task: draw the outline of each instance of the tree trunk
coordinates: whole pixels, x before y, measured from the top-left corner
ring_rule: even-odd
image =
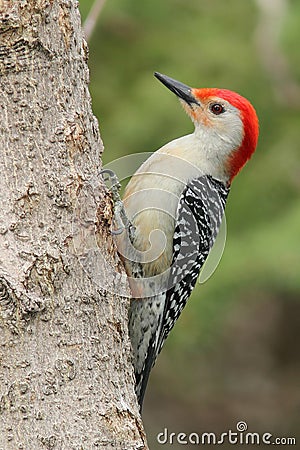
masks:
[[[147,449],[135,398],[127,326],[127,283],[110,235],[112,204],[99,176],[100,158],[102,149],[97,122],[92,114],[88,85],[87,50],[82,34],[76,0],[0,1],[0,88],[1,95],[0,168],[0,193],[1,207],[0,232],[0,449],[7,450],[63,449],[67,450],[114,449]]]

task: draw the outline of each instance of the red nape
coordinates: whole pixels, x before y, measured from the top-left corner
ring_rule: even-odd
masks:
[[[227,90],[219,90],[219,96],[230,102],[234,106],[240,110],[244,126],[244,137],[240,148],[234,151],[228,162],[230,173],[230,183],[236,175],[250,158],[256,149],[259,132],[259,124],[257,115],[255,110],[251,103],[246,99],[238,94]]]
[[[230,173],[230,183],[233,179],[249,159],[256,149],[259,132],[259,124],[257,115],[255,109],[249,101],[235,92],[226,89],[210,88],[206,88],[202,89],[192,89],[195,96],[205,100],[217,97],[225,100],[235,107],[240,110],[241,116],[244,126],[244,135],[242,143],[239,149],[236,149],[229,158],[228,162],[228,166]]]

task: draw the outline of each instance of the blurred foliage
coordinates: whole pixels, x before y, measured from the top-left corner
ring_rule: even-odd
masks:
[[[153,151],[168,141],[192,131],[192,125],[173,95],[152,77],[155,70],[196,87],[224,87],[235,90],[250,99],[257,109],[261,130],[258,149],[252,160],[234,182],[226,211],[228,235],[224,256],[215,274],[206,284],[198,285],[154,369],[145,405],[145,419],[152,448],[158,448],[154,438],[169,422],[172,430],[197,431],[210,429],[224,431],[239,419],[250,420],[252,431],[266,427],[263,431],[278,432],[296,432],[296,414],[299,425],[299,399],[296,395],[295,371],[299,369],[299,357],[296,346],[300,333],[295,317],[299,317],[300,271],[300,165],[299,161],[300,125],[300,107],[280,103],[269,75],[264,72],[254,39],[259,13],[255,1],[225,0],[155,0],[142,2],[138,0],[108,0],[104,8],[90,43],[91,90],[94,112],[99,119],[101,134],[105,147],[103,158],[105,163],[134,152]],[[288,59],[293,77],[300,85],[300,6],[298,0],[290,0],[288,13],[280,34],[280,47]],[[93,1],[80,0],[80,6],[84,17]],[[292,366],[281,363],[280,350],[284,358],[285,352]],[[250,352],[248,361],[244,351]]]

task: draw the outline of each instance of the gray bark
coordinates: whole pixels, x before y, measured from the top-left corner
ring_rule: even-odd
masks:
[[[145,438],[135,399],[129,342],[127,332],[127,283],[110,234],[112,203],[98,176],[102,149],[97,122],[92,113],[88,85],[87,50],[82,34],[77,4],[74,0],[0,1],[0,196],[1,206],[0,229],[0,450],[73,449],[146,449]]]

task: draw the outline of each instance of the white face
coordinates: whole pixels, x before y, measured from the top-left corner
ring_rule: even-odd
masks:
[[[195,124],[195,134],[201,139],[205,139],[206,145],[210,148],[213,153],[217,152],[220,157],[220,153],[227,156],[235,150],[239,148],[243,140],[244,134],[244,129],[242,120],[238,109],[225,100],[217,97],[210,97],[204,100],[199,101],[199,105],[194,103],[190,105],[181,99],[182,105]]]
[[[193,162],[205,173],[209,173],[216,178],[226,182],[230,179],[230,170],[228,164],[229,159],[241,146],[244,136],[244,128],[242,119],[239,110],[224,99],[216,97],[210,97],[197,103],[189,104],[182,100],[180,100],[185,110],[194,123],[195,127],[193,142],[194,150]]]

